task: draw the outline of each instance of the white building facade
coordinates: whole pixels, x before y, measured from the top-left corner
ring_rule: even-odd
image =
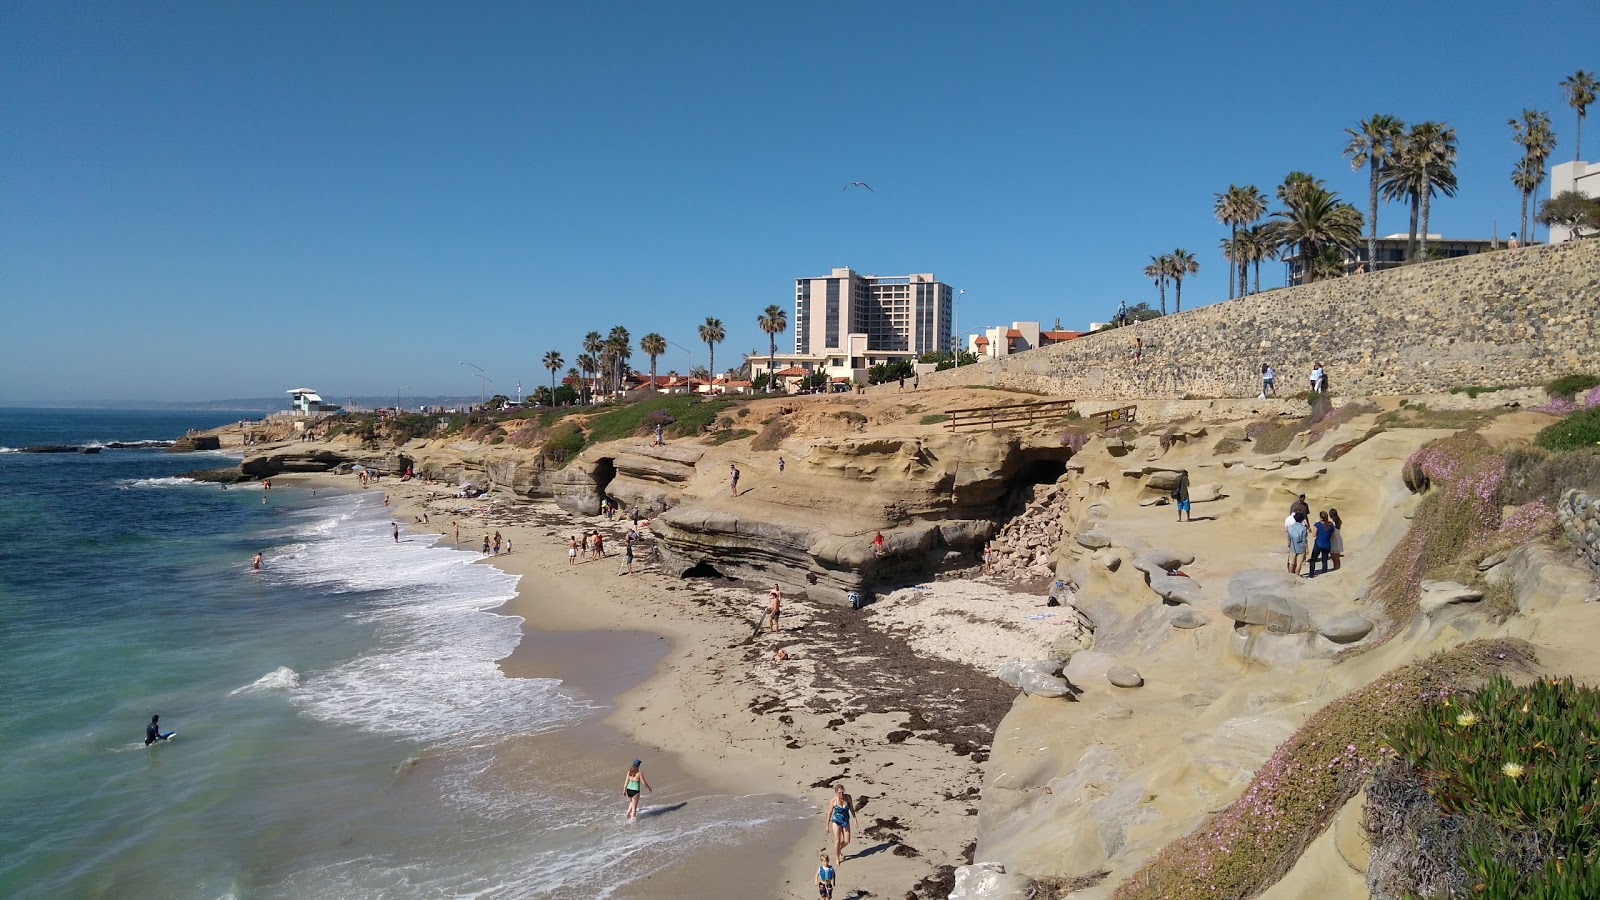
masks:
[[[1574,161],[1555,165],[1551,171],[1550,186],[1550,198],[1555,197],[1567,191],[1574,191],[1588,198],[1600,199],[1600,164]],[[1568,227],[1553,224],[1549,229],[1549,242],[1553,244],[1578,237]]]

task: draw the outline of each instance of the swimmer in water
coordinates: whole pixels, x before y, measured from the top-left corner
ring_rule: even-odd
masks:
[[[252,570],[260,570],[263,559],[263,554],[259,552],[253,557],[252,564]]]
[[[144,743],[147,746],[158,741],[163,741],[168,739],[172,736],[173,732],[161,733],[159,723],[159,715],[153,715],[151,720],[146,729],[146,735]]]

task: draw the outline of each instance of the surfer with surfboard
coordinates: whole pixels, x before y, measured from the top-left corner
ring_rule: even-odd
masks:
[[[159,720],[159,715],[153,715],[151,720],[146,729],[145,746],[148,746],[158,741],[164,741],[170,739],[176,732],[168,732],[164,733],[160,731]]]

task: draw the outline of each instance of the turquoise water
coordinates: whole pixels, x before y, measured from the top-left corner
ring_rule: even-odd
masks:
[[[570,727],[596,714],[596,706],[551,679],[507,679],[496,665],[519,641],[520,620],[492,613],[516,590],[516,579],[419,534],[395,543],[377,495],[275,487],[266,498],[257,486],[220,489],[178,477],[187,470],[228,464],[218,454],[169,454],[155,448],[107,450],[95,455],[10,453],[31,445],[161,439],[251,415],[0,409],[0,716],[0,897],[253,897],[632,896],[629,885],[699,845],[750,838],[789,815],[772,797],[696,797],[669,818],[622,826],[610,774],[570,759],[527,759],[533,736]],[[145,749],[143,727],[153,713],[178,737]],[[267,564],[254,573],[249,560],[259,549]]]

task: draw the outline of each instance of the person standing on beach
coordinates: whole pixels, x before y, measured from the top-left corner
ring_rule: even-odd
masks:
[[[1304,493],[1298,495],[1297,500],[1291,504],[1290,512],[1291,516],[1298,515],[1303,519],[1309,519],[1310,512],[1306,497]]]
[[[258,551],[255,555],[252,561],[252,570],[260,570],[263,559],[263,553]]]
[[[770,603],[768,611],[770,629],[774,634],[780,631],[779,621],[781,612],[781,603],[782,593],[779,585],[775,582],[769,592]]]
[[[731,492],[733,496],[738,496],[738,489],[737,487],[740,473],[735,464],[730,464],[730,474]]]
[[[825,847],[820,852],[819,867],[816,877],[816,882],[819,892],[819,900],[832,900],[835,884],[835,871],[833,866],[829,864],[829,857]]]
[[[456,546],[460,546],[460,530],[459,521],[454,524],[454,541]]]
[[[641,789],[648,791],[653,791],[642,771],[642,762],[638,759],[634,759],[625,779],[624,792],[629,801],[625,819],[637,819],[638,799]]]
[[[1344,545],[1342,535],[1342,522],[1336,508],[1330,508],[1327,513],[1334,529],[1330,542],[1330,555],[1334,571],[1340,570],[1341,565],[1341,559],[1344,552]]]
[[[825,812],[826,819],[825,834],[831,834],[834,842],[834,866],[841,864],[843,850],[851,841],[851,817],[854,811],[852,798],[845,791],[842,785],[835,784],[834,795]]]
[[[1276,397],[1275,382],[1275,371],[1271,365],[1264,363],[1262,367],[1262,380],[1263,386],[1261,396],[1262,400],[1268,397]]]
[[[1324,575],[1329,569],[1329,559],[1331,551],[1331,544],[1334,528],[1327,512],[1319,512],[1319,520],[1312,524],[1315,530],[1307,577],[1314,577],[1317,573],[1317,561],[1321,559]]]
[[[502,534],[497,530],[493,536],[493,555],[499,556],[502,542]]]
[[[398,541],[398,523],[392,523],[392,534],[393,540],[397,545]]]
[[[983,568],[983,572],[986,576],[992,574],[992,543],[986,542],[982,552]]]
[[[568,551],[569,565],[575,565],[578,554],[578,541],[576,536],[569,536]]]
[[[784,473],[785,467],[785,462],[784,458],[780,456],[777,462],[777,467],[780,474]]]
[[[1191,503],[1189,490],[1190,484],[1188,469],[1182,469],[1179,474],[1176,485],[1171,493],[1176,501],[1177,509],[1177,521],[1184,522],[1186,514],[1192,523]]]
[[[485,533],[483,537],[482,546],[482,556],[489,556],[491,551],[491,539],[489,534]]]
[[[1294,512],[1292,523],[1288,526],[1287,533],[1288,556],[1287,567],[1288,572],[1298,576],[1306,559],[1308,532],[1305,516],[1299,512]]]

